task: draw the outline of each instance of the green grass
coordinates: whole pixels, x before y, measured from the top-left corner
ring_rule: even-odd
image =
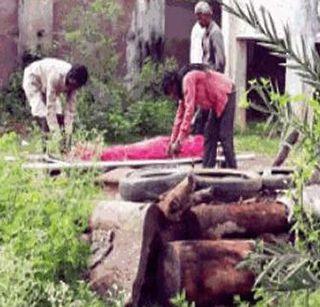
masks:
[[[236,151],[241,153],[242,152],[250,152],[261,155],[272,157],[276,155],[279,149],[280,139],[278,138],[268,138],[267,133],[263,130],[263,126],[260,124],[253,124],[248,127],[246,131],[242,133],[240,132],[236,132],[235,139],[235,143]]]

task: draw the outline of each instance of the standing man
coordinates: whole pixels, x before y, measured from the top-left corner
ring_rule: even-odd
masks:
[[[88,77],[88,72],[85,66],[78,64],[73,65],[62,60],[51,58],[46,58],[34,62],[25,68],[23,80],[23,88],[31,108],[31,112],[46,137],[49,132],[57,136],[60,140],[67,142],[66,147],[70,146],[70,139],[72,132],[75,113],[75,99],[76,91],[86,84]],[[61,148],[63,152],[67,148]],[[63,140],[62,136],[67,138]]]
[[[214,70],[221,73],[224,73],[225,67],[225,52],[222,32],[218,25],[213,21],[213,12],[211,7],[206,1],[200,1],[195,6],[194,12],[197,18],[197,22],[193,29],[192,33],[199,33],[197,26],[202,28],[201,51],[202,52],[201,59],[201,63],[209,65]],[[196,114],[194,119],[193,130],[194,134],[203,134],[204,132],[206,123],[209,115],[209,111],[199,109]],[[191,63],[196,63],[199,61],[198,56],[200,47],[196,47],[191,43]],[[191,42],[193,36],[191,34]]]
[[[220,73],[224,73],[225,67],[225,52],[223,35],[221,30],[219,26],[214,22],[213,17],[213,12],[211,7],[206,1],[201,1],[196,4],[195,9],[195,13],[197,17],[198,22],[205,31],[202,42],[203,54],[203,63],[210,65],[212,69]]]

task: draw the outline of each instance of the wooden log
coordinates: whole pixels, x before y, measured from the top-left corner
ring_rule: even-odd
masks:
[[[292,147],[298,142],[300,134],[299,131],[295,130],[293,130],[287,137],[285,141],[282,145],[273,163],[274,168],[275,167],[278,167],[282,165],[286,160],[290,152]]]
[[[263,202],[240,204],[221,205],[215,206],[203,204],[193,208],[184,217],[188,229],[195,237],[203,239],[238,238],[254,238],[264,233],[270,233],[275,234],[287,232],[290,226],[288,220],[287,211],[284,205],[275,201],[267,203]]]
[[[221,304],[230,304],[234,295],[249,295],[254,284],[255,278],[254,274],[246,269],[237,269],[237,265],[254,249],[254,243],[251,241],[182,241],[168,243],[164,248],[161,254],[158,269],[158,296],[162,306],[169,306],[171,298],[185,289],[188,301],[195,302],[196,306],[211,306]]]
[[[157,305],[156,291],[158,283],[157,270],[157,266],[159,255],[162,250],[164,245],[168,242],[179,240],[184,240],[187,236],[186,227],[180,222],[175,222],[168,220],[158,206],[153,205],[150,209],[144,220],[143,237],[139,259],[139,265],[137,269],[137,274],[133,285],[131,299],[127,302],[126,306],[140,307],[141,306],[150,306]]]
[[[164,195],[161,196],[159,201],[157,205],[164,214],[166,218],[172,221],[179,221],[182,215],[185,211],[189,209],[192,204],[190,201],[190,195],[194,190],[196,185],[194,176],[195,175],[191,174],[175,187]]]
[[[189,194],[192,189],[192,176],[185,180],[163,197],[162,201],[152,207],[152,214],[145,219],[139,266],[132,293],[132,299],[128,306],[143,306],[152,303],[156,304],[158,298],[159,276],[161,276],[161,272],[157,271],[157,263],[159,262],[160,256],[168,242],[180,240],[191,240],[216,239],[222,237],[261,237],[262,234],[269,233],[281,233],[289,228],[286,215],[286,210],[284,206],[275,202],[263,202],[250,204],[239,204],[214,206],[210,205],[201,205],[188,210],[181,216],[179,210],[172,213],[171,208],[177,209],[186,208],[190,205],[190,199],[192,195],[195,201],[210,195],[210,190],[205,191],[199,195]],[[174,217],[178,217],[175,221]]]

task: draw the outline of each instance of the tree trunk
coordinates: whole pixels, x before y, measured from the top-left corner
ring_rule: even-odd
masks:
[[[246,269],[236,269],[237,265],[254,249],[254,243],[251,241],[181,241],[167,244],[162,252],[158,267],[158,272],[159,280],[158,284],[159,298],[163,306],[168,306],[172,297],[184,290],[186,291],[186,295],[189,302],[195,302],[197,306],[211,306],[219,304],[228,304],[232,303],[233,295],[249,295],[254,284],[255,277],[254,274]]]
[[[286,207],[283,205],[275,202],[273,203],[233,204],[227,205],[210,206],[205,204],[192,208],[190,212],[185,215],[187,227],[194,237],[205,239],[236,238],[254,238],[266,233],[278,234],[288,231],[289,227],[287,216]]]

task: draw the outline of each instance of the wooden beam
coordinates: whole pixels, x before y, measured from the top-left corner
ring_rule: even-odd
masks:
[[[202,162],[202,158],[184,158],[186,159],[156,160],[138,160],[116,161],[106,161],[108,162],[100,161],[94,161],[68,162],[64,162],[48,163],[44,162],[28,163],[23,164],[23,169],[36,170],[60,170],[77,169],[81,170],[96,169],[106,169],[122,167],[135,167],[152,166],[156,166],[167,165],[176,166],[184,164],[190,164]]]
[[[91,169],[100,170],[117,168],[122,167],[133,167],[156,166],[170,166],[174,167],[180,165],[201,163],[203,158],[182,158],[180,159],[170,159],[148,160],[137,160],[115,161],[89,161],[67,162],[59,161],[51,159],[52,162],[38,162],[26,163],[22,165],[23,169],[32,170],[64,170],[73,169],[86,170]],[[251,160],[255,158],[255,154],[243,154],[236,157],[238,161]],[[216,161],[224,161],[224,157],[218,157]]]

